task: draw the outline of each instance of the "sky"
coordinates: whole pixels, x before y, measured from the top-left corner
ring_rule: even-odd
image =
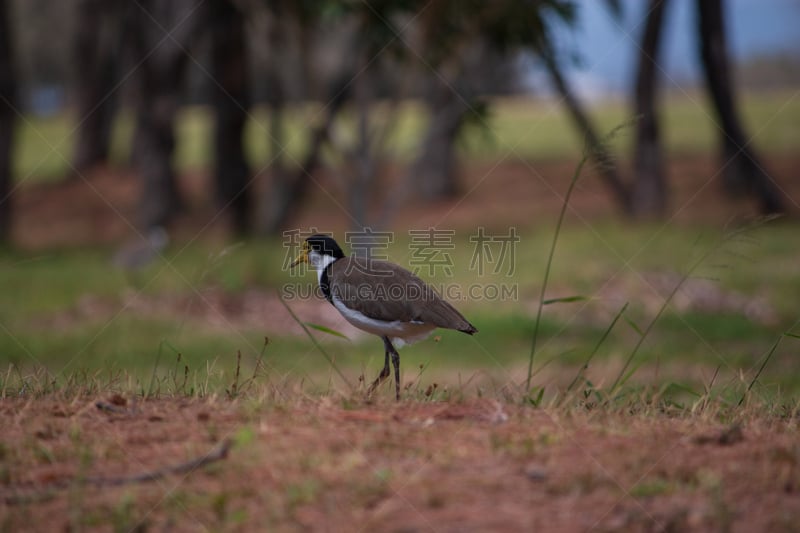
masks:
[[[622,0],[625,20],[615,21],[601,0],[581,0],[579,4],[579,19],[576,29],[562,28],[556,36],[562,47],[577,52],[580,63],[569,68],[570,77],[578,89],[586,96],[626,90],[631,86],[639,40],[644,27],[644,18],[650,1],[643,0]],[[730,51],[735,62],[759,55],[785,53],[800,57],[800,0],[726,0],[726,18]],[[696,4],[695,0],[670,0],[665,12],[665,22],[660,63],[665,81],[676,86],[685,86],[701,79],[698,55]]]

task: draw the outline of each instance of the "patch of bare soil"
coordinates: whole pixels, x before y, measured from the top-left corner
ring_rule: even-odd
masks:
[[[67,331],[82,324],[105,321],[110,316],[121,315],[169,320],[180,319],[201,325],[206,330],[230,331],[232,327],[239,330],[249,329],[262,331],[268,335],[288,335],[305,336],[303,329],[285,309],[276,291],[251,288],[233,293],[216,287],[210,287],[188,294],[163,293],[147,294],[132,290],[125,291],[119,298],[87,294],[79,298],[73,307],[38,317],[32,321],[35,327],[56,331]],[[352,340],[364,338],[367,334],[346,322],[336,309],[322,301],[311,299],[293,299],[286,302],[303,321],[332,327]]]
[[[485,226],[529,225],[538,220],[555,221],[576,162],[567,160],[525,161],[508,159],[500,164],[471,162],[462,169],[462,197],[434,204],[417,202],[414,198],[402,198],[391,225],[401,228],[434,226],[444,228],[474,228],[477,222]],[[136,236],[139,184],[134,173],[120,169],[99,168],[83,179],[75,178],[61,183],[23,187],[14,194],[13,240],[19,246],[30,249],[69,245],[120,244]],[[683,223],[701,221],[723,224],[734,218],[756,214],[755,205],[751,200],[728,198],[722,191],[720,174],[722,163],[713,157],[694,156],[671,160],[668,171],[672,188],[667,218]],[[201,172],[180,176],[179,185],[186,204],[169,229],[177,241],[199,238],[224,240],[227,230],[225,213],[219,213],[212,207],[210,178]],[[351,227],[353,221],[343,206],[348,205],[340,183],[324,171],[315,176],[311,194],[292,223],[299,227],[337,230]],[[618,214],[605,187],[589,168],[573,195],[571,213],[585,220]],[[798,216],[797,206],[800,202],[800,183],[794,177],[800,158],[789,154],[772,156],[767,163],[768,169],[785,194],[784,198],[791,215]],[[401,171],[390,167],[385,173],[382,184],[373,190],[371,220],[379,220],[384,212],[388,196],[401,198],[392,182]]]
[[[699,313],[711,315],[718,313],[740,314],[752,322],[767,326],[774,326],[780,322],[779,313],[764,293],[747,294],[723,287],[712,279],[686,277],[674,271],[661,270],[659,271],[644,271],[616,276],[601,286],[594,298],[621,304],[625,302],[636,302],[649,316],[656,316],[665,301],[671,295],[670,306],[679,313]],[[608,319],[607,311],[601,308],[587,310],[583,315],[592,323],[597,324],[607,323]],[[557,317],[560,312],[566,320],[574,316],[574,311],[567,309],[554,309],[549,312]],[[571,288],[554,286],[554,294],[571,294]],[[534,315],[538,302],[532,300],[527,306]],[[678,291],[672,294],[677,286]]]
[[[723,424],[701,418],[672,418],[659,414],[619,414],[538,409],[488,400],[436,403],[364,403],[359,400],[307,400],[300,395],[290,401],[168,399],[136,402],[119,396],[62,400],[5,399],[0,409],[0,526],[5,530],[51,531],[55,530],[196,531],[200,530],[339,531],[795,531],[800,521],[800,449],[796,415],[781,419],[745,416],[738,422]]]

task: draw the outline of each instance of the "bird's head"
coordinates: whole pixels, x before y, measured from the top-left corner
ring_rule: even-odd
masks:
[[[300,254],[290,266],[293,267],[302,263],[309,263],[314,269],[319,270],[334,261],[345,257],[344,253],[334,239],[328,235],[316,234],[307,238],[303,243]]]

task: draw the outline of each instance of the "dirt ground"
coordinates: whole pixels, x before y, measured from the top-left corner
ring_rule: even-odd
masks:
[[[722,424],[702,417],[677,418],[666,415],[535,408],[491,400],[398,403],[381,398],[373,402],[329,398],[266,402],[253,399],[169,399],[134,402],[126,398],[101,396],[70,399],[5,399],[0,406],[0,525],[3,531],[109,530],[124,531],[550,531],[797,531],[800,526],[800,444],[797,412],[774,418],[743,418]]]

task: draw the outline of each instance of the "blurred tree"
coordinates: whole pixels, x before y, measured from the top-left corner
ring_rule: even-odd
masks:
[[[465,124],[485,122],[486,103],[477,97],[483,91],[491,92],[509,84],[513,53],[525,47],[538,48],[550,17],[569,19],[573,3],[561,0],[479,2],[448,0],[388,0],[380,2],[290,2],[258,0],[238,0],[252,12],[267,13],[269,30],[263,32],[270,43],[267,76],[272,81],[268,99],[271,109],[271,184],[266,193],[264,228],[272,232],[284,227],[308,188],[313,170],[319,163],[319,149],[328,142],[342,163],[332,172],[345,192],[350,214],[356,226],[367,224],[368,205],[384,204],[384,224],[398,199],[410,195],[429,200],[451,197],[458,193],[455,145]],[[304,36],[320,35],[333,26],[348,36],[338,42],[328,34],[321,54],[347,58],[336,62],[333,74],[324,79],[318,63],[305,85],[331,88],[319,94],[324,106],[324,115],[310,136],[309,148],[296,174],[284,168],[280,111],[287,94],[285,79],[278,71],[279,57],[291,51],[290,39],[306,43]],[[420,137],[416,158],[397,190],[380,190],[376,187],[381,168],[383,144],[396,122],[392,115],[398,108],[397,102],[411,96],[421,96],[428,115],[427,129]],[[331,138],[329,130],[339,109],[347,110],[355,126],[352,137]],[[313,64],[312,59],[295,60],[292,66]],[[302,46],[304,58],[316,51]]]
[[[722,172],[725,189],[734,194],[752,194],[758,202],[761,212],[767,214],[785,211],[780,191],[759,161],[745,133],[736,109],[734,94],[735,90],[729,62],[724,19],[724,2],[720,0],[697,0],[698,16],[699,54],[711,100],[718,119],[723,162]],[[638,123],[634,156],[634,176],[632,210],[634,214],[662,214],[666,208],[668,188],[663,165],[656,104],[658,52],[667,0],[651,0],[648,10],[647,23],[641,41],[634,97],[635,110],[640,119]]]
[[[615,202],[625,213],[629,213],[631,209],[631,195],[627,186],[620,175],[614,159],[608,148],[592,123],[588,113],[564,76],[560,65],[554,58],[552,52],[543,52],[541,57],[551,79],[552,84],[560,96],[574,125],[583,138],[585,147],[594,163],[598,173],[609,189]]]
[[[355,38],[347,43],[354,61],[343,66],[352,72],[351,77],[350,106],[355,126],[354,141],[334,143],[345,161],[341,178],[346,192],[352,228],[356,230],[373,225],[369,219],[369,206],[378,181],[384,141],[393,126],[392,112],[385,107],[379,114],[375,112],[384,76],[383,70],[389,66],[404,67],[394,62],[403,44],[391,22],[406,5],[401,1],[386,1],[374,4],[357,3],[347,7],[342,13],[353,21]],[[403,95],[402,88],[392,87],[383,96],[396,103]],[[387,195],[381,194],[380,204],[385,201]]]
[[[185,77],[188,53],[206,22],[204,5],[192,0],[140,0],[134,13],[126,23],[134,27],[131,31],[138,90],[137,129],[135,136],[134,159],[142,181],[142,191],[140,201],[139,224],[145,229],[166,225],[181,208],[181,202],[176,184],[172,160],[175,145],[174,122],[181,96],[181,87]]]
[[[428,126],[421,139],[417,156],[411,167],[411,185],[419,197],[427,201],[436,201],[455,197],[459,192],[456,150],[456,142],[467,119],[467,115],[477,109],[485,112],[485,106],[475,101],[476,94],[469,75],[470,67],[477,67],[470,59],[484,56],[488,44],[481,34],[481,26],[477,22],[481,14],[474,9],[478,6],[462,4],[456,1],[445,0],[433,3],[429,6],[419,6],[419,42],[414,44],[411,61],[419,70],[422,88],[422,99],[428,115]]]
[[[366,225],[375,202],[389,207],[408,195],[430,201],[459,194],[457,141],[468,124],[484,124],[492,103],[483,96],[498,93],[513,83],[513,63],[518,52],[538,55],[597,164],[600,176],[624,212],[663,213],[667,195],[656,109],[657,56],[667,0],[652,0],[639,56],[634,105],[642,118],[637,127],[633,181],[624,180],[563,72],[565,59],[551,38],[554,25],[575,23],[575,0],[384,0],[373,2],[326,0],[125,0],[32,0],[20,3],[20,27],[26,27],[24,42],[40,51],[22,62],[39,84],[59,83],[60,70],[74,67],[79,126],[73,165],[80,171],[107,158],[116,88],[123,79],[120,67],[129,64],[136,89],[137,130],[132,158],[143,180],[139,218],[143,229],[165,225],[181,205],[171,161],[175,147],[174,119],[179,105],[186,101],[184,88],[190,55],[201,54],[196,41],[206,37],[209,54],[204,79],[211,92],[192,91],[191,102],[212,103],[216,120],[214,139],[214,192],[217,205],[227,210],[237,232],[248,230],[253,203],[243,145],[243,133],[251,98],[249,47],[267,50],[258,70],[269,110],[270,178],[260,199],[259,228],[272,233],[286,227],[303,202],[324,159],[332,163],[327,174],[345,197],[354,225]],[[781,196],[748,144],[736,111],[726,51],[722,0],[699,1],[702,61],[722,131],[725,179],[730,188],[756,194],[764,211],[782,210]],[[388,190],[380,189],[383,157],[403,99],[419,97],[428,119],[399,187]],[[283,113],[288,104],[318,100],[323,105],[304,131],[303,153],[288,155]],[[43,41],[42,36],[74,28],[71,63],[60,45]],[[616,17],[622,9],[620,0],[604,0]],[[2,149],[3,134],[0,126],[0,164],[11,153]],[[12,94],[15,78],[2,89]],[[246,22],[255,37],[248,40]]]
[[[97,164],[108,161],[112,123],[118,100],[116,88],[119,82],[119,71],[122,61],[122,48],[129,26],[125,20],[135,6],[121,0],[79,0],[76,4],[76,22],[73,36],[73,56],[74,72],[73,91],[75,96],[78,126],[72,165],[77,172],[82,172]]]
[[[453,198],[459,194],[456,149],[456,142],[468,112],[481,105],[467,100],[468,96],[462,93],[454,95],[455,91],[449,83],[439,78],[430,79],[429,87],[424,99],[429,119],[428,129],[423,136],[418,155],[412,166],[414,183],[418,196],[429,201]]]
[[[639,49],[634,95],[634,107],[637,118],[634,157],[634,177],[632,202],[630,207],[633,213],[639,215],[662,215],[666,208],[667,186],[664,171],[658,117],[655,103],[657,88],[657,67],[665,7],[668,0],[650,0],[646,22]]]
[[[70,45],[76,22],[76,3],[81,0],[13,0],[9,2],[12,27],[18,30],[14,33],[18,84],[21,98],[24,91],[46,88],[53,89],[58,93],[68,79],[74,66],[71,60],[72,49]],[[44,110],[51,113],[61,101],[47,102]],[[22,104],[29,105],[33,102],[22,100]],[[55,97],[60,100],[60,93]]]
[[[526,50],[541,54],[547,49],[550,41],[549,28],[557,22],[573,23],[574,2],[562,0],[500,0],[488,3],[475,0],[438,0],[433,2],[388,2],[384,5],[393,5],[395,12],[380,13],[373,9],[375,24],[367,34],[377,36],[379,47],[396,53],[388,56],[400,59],[399,65],[405,72],[416,74],[417,92],[426,108],[428,119],[427,129],[420,137],[416,159],[409,168],[406,189],[412,189],[413,195],[428,201],[452,198],[459,194],[456,144],[465,127],[472,125],[486,126],[490,105],[486,95],[513,88],[515,76],[514,60],[518,52]],[[390,209],[396,205],[398,194],[389,197]]]
[[[511,61],[517,52],[525,50],[541,53],[549,43],[548,27],[553,23],[573,21],[573,2],[561,0],[499,0],[492,2],[453,0],[440,0],[427,5],[415,5],[415,14],[420,13],[421,42],[418,47],[421,65],[430,78],[424,96],[429,115],[429,124],[414,165],[415,186],[420,196],[431,201],[458,195],[455,149],[456,141],[464,126],[472,123],[485,124],[488,105],[480,96],[480,80],[494,80],[493,92],[503,86],[498,80],[507,79],[511,68],[503,72],[504,63]]]
[[[729,64],[727,42],[724,20],[724,2],[720,0],[698,0],[700,47],[700,55],[708,88],[721,128],[720,137],[722,148],[724,182],[728,191],[735,193],[748,193],[754,195],[759,202],[761,211],[766,214],[785,212],[780,191],[763,167],[750,143],[750,139],[745,133],[735,105],[735,90]]]
[[[600,178],[606,183],[616,203],[626,212],[630,209],[630,193],[619,173],[612,155],[593,125],[586,110],[563,74],[562,64],[566,60],[557,51],[552,36],[553,26],[557,24],[575,25],[577,7],[575,2],[563,0],[516,2],[508,0],[485,5],[488,15],[481,16],[482,32],[493,46],[503,52],[522,50],[532,53],[540,58],[555,90],[559,94],[571,120],[583,139],[589,154],[594,162]],[[605,0],[606,6],[614,16],[621,17],[621,3],[617,0]]]
[[[16,116],[16,88],[11,33],[9,6],[7,0],[0,0],[0,242],[9,239],[12,203],[11,199],[12,177],[12,147],[14,124]]]
[[[286,227],[314,181],[313,174],[321,163],[322,148],[329,145],[331,160],[338,161],[330,173],[344,193],[354,226],[366,225],[371,207],[383,205],[382,223],[386,224],[393,209],[406,195],[433,201],[458,194],[456,143],[466,124],[484,124],[488,104],[481,96],[512,84],[514,54],[523,49],[542,51],[549,38],[548,27],[559,19],[571,23],[574,5],[568,0],[502,0],[495,2],[444,0],[388,0],[377,2],[258,0],[236,0],[264,41],[255,47],[267,50],[259,70],[265,73],[267,101],[270,111],[270,149],[269,184],[264,193],[259,226],[270,233]],[[400,100],[420,96],[428,115],[427,130],[419,137],[416,160],[410,165],[400,184],[388,190],[378,188],[384,145],[395,125]],[[287,165],[283,110],[288,102],[310,97],[321,100],[323,107],[308,135],[305,152]],[[332,127],[341,111],[346,111],[344,123],[353,126],[351,135],[332,135]]]
[[[376,76],[365,48],[361,47],[358,53],[358,74],[353,81],[353,95],[355,111],[356,131],[355,145],[352,150],[345,152],[350,162],[345,180],[346,184],[350,216],[355,230],[359,230],[368,225],[367,214],[368,195],[377,175],[376,169],[377,165],[371,120],[376,88]]]
[[[279,0],[239,0],[260,24],[256,26],[266,42],[267,56],[264,65],[267,89],[267,104],[270,110],[269,149],[269,186],[265,188],[259,220],[260,229],[266,233],[276,233],[286,228],[309,191],[313,174],[322,163],[322,150],[330,139],[329,135],[335,119],[350,96],[350,82],[354,74],[349,61],[344,61],[334,74],[332,80],[314,79],[311,75],[311,36],[320,31],[321,17],[330,22],[343,23],[342,16],[338,9],[339,2]],[[316,124],[309,128],[307,147],[303,154],[294,159],[294,166],[287,163],[284,111],[287,101],[319,96],[323,103],[323,108],[317,115]],[[293,83],[285,73],[285,69],[292,69],[296,78]],[[313,88],[321,87],[321,95],[313,94]],[[351,57],[351,53],[341,53],[346,59]],[[305,89],[303,95],[295,93]]]
[[[214,136],[214,147],[215,159],[214,168],[216,199],[219,208],[230,213],[235,231],[242,235],[250,229],[251,197],[248,187],[249,171],[245,156],[243,140],[245,122],[248,116],[249,98],[247,49],[243,13],[228,0],[214,0],[208,5],[211,11],[209,21],[212,42],[210,75],[213,80],[212,96],[216,122]]]
[[[289,202],[289,196],[299,196],[301,192],[291,192],[292,181],[285,163],[286,156],[285,149],[286,144],[284,114],[287,101],[287,93],[282,82],[278,51],[288,40],[286,34],[289,30],[286,25],[278,22],[282,7],[279,2],[274,2],[271,10],[263,0],[250,0],[245,3],[245,7],[249,13],[256,15],[253,23],[255,32],[262,34],[266,43],[263,61],[260,65],[266,88],[266,104],[269,110],[268,149],[269,164],[268,169],[270,176],[271,187],[266,187],[262,199],[262,206],[259,214],[258,229],[267,233],[276,233],[286,225],[288,215],[286,206]]]
[[[331,97],[326,106],[322,117],[310,131],[308,147],[295,170],[290,171],[279,163],[271,165],[273,171],[272,186],[266,191],[265,212],[263,216],[263,230],[268,233],[276,233],[288,226],[289,222],[305,198],[312,182],[311,176],[321,164],[322,150],[329,139],[329,134],[335,118],[341,109],[348,96],[347,87],[341,84],[332,84],[336,89],[331,89]],[[272,143],[280,154],[285,151],[285,145],[276,146],[280,143]]]

